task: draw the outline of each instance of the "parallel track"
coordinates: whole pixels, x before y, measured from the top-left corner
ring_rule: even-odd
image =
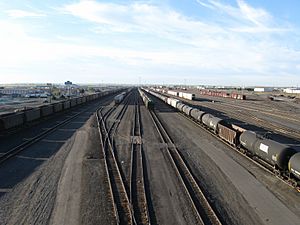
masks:
[[[202,126],[200,123],[180,112],[178,114],[187,119],[200,128],[211,135],[215,138],[216,138],[223,143],[229,147],[236,152],[245,157],[250,161],[265,171],[273,175],[281,181],[288,185],[289,186],[296,189],[299,193],[300,192],[300,188],[296,187],[295,184],[296,183],[290,183],[286,178],[274,173],[274,169],[270,165],[256,157],[251,156],[253,155],[248,155],[245,151],[239,148],[235,147],[231,145],[221,138],[217,136],[213,133]]]
[[[185,99],[177,97],[178,100],[179,99],[193,106],[202,106],[219,111],[220,112],[226,113],[228,116],[232,116],[232,118],[240,120],[240,121],[255,125],[260,127],[267,128],[273,131],[294,139],[300,139],[300,131],[292,129],[279,123],[274,124],[274,122],[266,121],[268,120],[261,119],[249,113],[243,113],[242,115],[238,112],[231,109],[231,107],[234,107],[246,109],[246,107],[238,106],[231,104],[227,103],[223,103],[220,105],[216,104],[212,105],[207,103],[195,104],[196,102],[192,100]],[[273,113],[256,110],[269,116],[273,116],[282,118],[283,120],[283,115],[277,115]],[[290,118],[285,117],[286,120],[299,121],[298,119]],[[173,98],[176,98],[174,95]],[[254,111],[253,108],[252,111]]]
[[[117,224],[120,224],[119,215],[117,208],[113,191],[112,184],[110,177],[109,168],[108,170],[107,156],[105,150],[104,143],[103,141],[105,138],[102,133],[101,128],[103,122],[103,118],[101,114],[100,115],[102,108],[99,108],[96,113],[97,122],[98,130],[100,138],[101,146],[101,151],[100,155],[102,155],[104,160],[105,174],[105,183],[108,185],[109,193],[111,200],[112,208],[111,210],[113,214],[113,216]]]
[[[29,140],[26,141],[2,154],[0,157],[0,165],[9,159],[17,155],[31,146],[36,143],[42,140],[48,135],[54,132],[64,126],[70,123],[75,119],[84,113],[90,110],[90,108],[94,106],[92,106],[68,118],[56,125],[42,132]]]
[[[123,225],[128,224],[135,224],[130,203],[125,187],[116,158],[115,157],[113,146],[109,137],[108,131],[106,127],[104,119],[102,115],[101,110],[98,110],[97,112],[99,131],[102,142],[102,149],[105,160],[106,174],[106,179],[109,184],[110,191],[112,200],[114,203],[113,212],[117,222],[117,224]]]
[[[274,122],[266,121],[268,120],[261,119],[249,113],[245,113],[241,114],[231,109],[230,107],[238,107],[236,106],[222,103],[222,105],[216,105],[218,104],[213,105],[205,103],[202,103],[202,105],[198,104],[195,105],[195,101],[186,99],[178,98],[176,98],[191,105],[198,106],[203,106],[212,109],[217,110],[220,112],[226,113],[228,116],[232,116],[232,118],[240,120],[240,121],[255,125],[259,127],[266,128],[275,133],[279,133],[287,137],[295,139],[300,139],[300,131],[290,128],[279,123],[274,124]],[[280,117],[282,120],[282,116],[271,113],[261,112],[263,113],[270,116],[270,115]],[[298,122],[299,120],[292,118],[286,118],[284,119],[296,121]],[[247,107],[242,107],[245,108]]]
[[[130,194],[129,185],[127,181],[126,183],[126,179],[124,171],[122,169],[120,161],[118,158],[117,151],[116,152],[115,142],[114,138],[118,127],[128,107],[129,101],[130,96],[131,98],[132,93],[129,93],[125,98],[123,101],[123,105],[121,106],[121,110],[117,113],[116,117],[110,127],[109,127],[105,141],[105,143],[109,140],[111,142],[115,156],[118,167],[119,167],[121,176],[124,182],[124,184],[128,198],[130,198]],[[112,114],[113,110],[110,109],[107,113],[106,115],[106,119],[107,118]],[[115,109],[116,109],[116,107],[112,108]],[[108,123],[106,123],[107,125],[108,127]]]
[[[192,207],[193,213],[194,211],[195,218],[199,224],[221,225],[221,223],[218,217],[212,208],[209,203],[193,176],[189,169],[169,135],[154,111],[149,111],[154,124],[160,136],[162,141],[166,144],[166,152],[169,158],[172,165],[175,170],[182,185],[188,197]]]
[[[189,117],[181,112],[179,112],[179,115],[183,116],[208,133],[218,139],[232,149],[242,155],[262,169],[273,175],[274,175],[280,180],[289,186],[296,189],[300,193],[300,189],[295,182],[291,180],[287,177],[282,176],[276,173],[274,173],[274,168],[269,165],[265,162],[255,156],[250,155],[249,156],[245,150],[235,147],[231,145],[221,138],[217,136],[216,135],[205,128],[197,121]],[[269,128],[274,129],[278,131],[278,127],[272,124],[273,123],[268,123]],[[193,106],[194,102],[195,101],[186,99],[182,99],[183,101],[188,103]],[[300,138],[300,136],[298,137],[298,134],[291,135],[287,135],[287,132],[283,131],[280,132],[283,133],[287,136],[289,136],[295,138],[295,137]],[[243,122],[244,118],[239,115],[237,114],[239,113],[234,113],[236,117],[241,119]],[[260,121],[262,122],[258,125],[261,126],[261,123],[266,123],[266,121]],[[256,118],[252,118],[253,121]],[[250,116],[247,117],[251,118]],[[256,122],[257,124],[257,119]],[[285,129],[287,128],[282,128]]]
[[[143,151],[142,146],[142,136],[140,115],[139,94],[138,94],[136,99],[134,119],[133,124],[132,134],[131,155],[130,183],[130,200],[133,206],[134,215],[136,220],[137,224],[146,225],[146,224],[151,225],[150,220],[148,207],[146,195],[146,191],[144,179],[144,161],[142,151]]]
[[[229,107],[219,106],[215,105],[213,108],[221,112],[223,111],[224,112],[228,114],[226,115],[232,115],[233,118],[238,119],[244,122],[251,123],[260,127],[268,128],[269,129],[275,132],[280,133],[286,136],[293,138],[300,139],[300,131],[289,128],[278,123],[276,123],[276,125],[272,122],[265,120],[259,118],[250,114],[248,114],[244,113],[243,116],[240,114],[228,108]],[[205,106],[208,107],[210,106]]]

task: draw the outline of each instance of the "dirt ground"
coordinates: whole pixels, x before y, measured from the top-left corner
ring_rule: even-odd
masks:
[[[95,117],[93,115],[90,120],[69,139],[61,148],[57,153],[41,166],[37,168],[35,172],[22,182],[17,185],[11,192],[0,199],[0,224],[19,224],[81,224],[114,224],[114,220],[110,214],[111,203],[108,198],[106,184],[103,176],[104,172],[102,160],[100,153],[100,140],[96,125]]]
[[[116,224],[112,211],[112,204],[105,174],[105,167],[95,114],[88,121],[69,138],[55,154],[48,158],[29,158],[41,162],[29,176],[24,179],[11,189],[7,194],[0,196],[0,224],[10,225],[31,224],[41,224],[60,225],[65,224],[80,225],[101,224],[105,225]],[[169,107],[157,100],[158,114],[179,149],[201,187],[207,195],[209,200],[224,224],[296,224],[295,219],[300,211],[299,201],[297,202],[298,195],[287,189],[285,185],[273,176],[263,172],[256,166],[243,159],[222,143],[192,124]],[[142,104],[141,111],[143,154],[145,158],[145,179],[147,200],[149,204],[149,211],[152,224],[196,224],[195,219],[183,190],[165,152],[166,146],[162,144],[147,109]],[[124,162],[128,161],[128,154],[131,135],[132,123],[134,112],[132,104],[127,110],[119,126],[116,136],[116,145],[118,152],[118,159]],[[129,168],[122,164],[123,174]],[[258,190],[256,194],[251,193]]]
[[[297,224],[298,217],[296,216],[299,211],[299,204],[294,203],[298,200],[292,201],[292,205],[287,207],[290,203],[291,198],[286,196],[291,196],[298,197],[283,189],[280,183],[273,175],[263,175],[261,169],[257,169],[254,165],[247,165],[241,157],[234,162],[232,155],[227,153],[233,151],[217,140],[206,132],[195,126],[183,117],[179,115],[163,103],[156,101],[156,106],[159,110],[158,112],[170,134],[187,161],[198,181],[209,197],[212,204],[222,219],[224,224],[282,224],[281,222],[292,224]],[[281,192],[275,196],[274,192]],[[254,190],[258,191],[254,193],[250,193]],[[243,163],[238,162],[242,159]],[[271,194],[269,190],[274,193]],[[283,209],[278,211],[279,208]],[[281,187],[281,189],[276,188]]]

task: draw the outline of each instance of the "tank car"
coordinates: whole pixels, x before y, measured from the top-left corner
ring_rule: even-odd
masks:
[[[186,105],[187,106],[183,107],[183,111],[186,115],[190,116],[191,114],[190,115],[191,112],[194,108],[191,107]]]
[[[288,168],[288,163],[292,155],[296,154],[296,150],[290,147],[268,139],[259,139],[255,144],[255,153],[260,157],[271,164],[283,170],[287,170]]]
[[[206,113],[197,109],[193,109],[191,112],[191,117],[200,122],[202,122],[202,116]]]
[[[178,103],[177,105],[177,109],[180,111],[183,111],[183,107],[186,105],[182,103]]]
[[[114,100],[115,104],[120,104],[123,100],[126,93],[127,92],[122,92],[122,93],[114,97]]]
[[[239,141],[242,146],[246,149],[253,153],[254,153],[254,145],[258,138],[256,133],[252,131],[247,130],[243,132],[240,136]]]
[[[288,166],[290,173],[294,175],[298,180],[298,183],[300,183],[300,152],[299,152],[295,154],[290,158]]]
[[[210,114],[204,114],[202,117],[202,123],[206,125],[207,127],[211,129],[216,133],[217,131],[217,127],[219,123],[223,121],[222,119],[214,116]]]
[[[286,145],[284,145],[275,141],[258,137],[255,132],[248,131],[244,131],[240,136],[240,141],[241,145],[251,152],[253,154],[259,157],[263,160],[274,166],[277,169],[281,169],[279,170],[284,171],[288,170],[288,164],[291,157],[292,156],[296,153],[296,150]]]

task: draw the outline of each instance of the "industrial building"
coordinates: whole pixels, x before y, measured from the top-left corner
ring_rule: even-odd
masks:
[[[274,89],[275,88],[267,87],[255,87],[254,90],[254,92],[272,92]]]

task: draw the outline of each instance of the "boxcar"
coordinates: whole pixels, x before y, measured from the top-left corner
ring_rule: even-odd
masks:
[[[28,122],[39,119],[41,116],[41,109],[39,108],[36,108],[32,109],[24,111],[25,117],[25,121]]]
[[[58,103],[53,104],[54,113],[55,112],[59,112],[63,110],[63,103],[60,102]]]
[[[175,108],[177,108],[177,103],[181,102],[180,101],[176,99],[170,98],[168,98],[167,101],[168,104]]]
[[[82,104],[82,97],[78,97],[77,99],[76,97],[76,101],[77,105]]]
[[[64,110],[69,109],[71,104],[70,105],[70,100],[67,100],[63,102],[63,106]]]
[[[223,125],[219,123],[217,127],[217,133],[219,137],[220,137],[229,143],[235,146],[237,143],[237,131],[235,131],[235,130]]]
[[[193,100],[195,99],[195,94],[191,93],[187,93],[181,92],[182,97],[181,95],[181,97],[186,99]]]
[[[16,113],[5,115],[2,117],[0,117],[0,130],[4,130],[12,128],[23,125],[25,121],[24,118],[24,112],[20,112]]]
[[[41,111],[41,116],[43,117],[53,114],[53,105],[48,105],[40,107]]]
[[[179,96],[179,93],[175,91],[170,91],[170,89],[167,93],[174,96]]]
[[[77,105],[77,103],[76,98],[74,98],[70,100],[70,102],[71,104],[70,103],[71,107],[73,107]]]

